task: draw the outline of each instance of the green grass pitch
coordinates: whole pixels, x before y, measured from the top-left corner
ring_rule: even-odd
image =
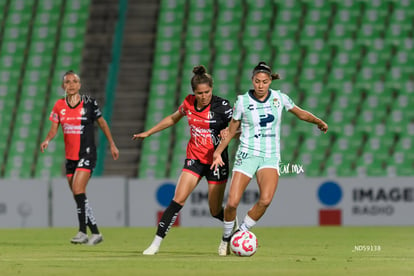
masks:
[[[163,242],[160,252],[154,256],[143,256],[142,251],[151,243],[155,230],[155,228],[101,228],[105,241],[94,247],[83,245],[71,245],[68,240],[75,234],[76,229],[60,228],[34,229],[0,229],[0,275],[169,275],[282,275],[414,275],[414,227],[257,227],[253,229],[259,241],[259,248],[253,257],[238,257],[234,255],[223,257],[216,255],[222,228],[196,228],[174,227]]]

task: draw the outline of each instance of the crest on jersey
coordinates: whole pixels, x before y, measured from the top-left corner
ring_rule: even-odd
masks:
[[[280,101],[276,98],[274,98],[273,101],[273,105],[277,108],[281,107],[280,106]]]
[[[82,108],[80,112],[82,114],[80,115],[85,115],[86,113],[86,109],[84,108]]]
[[[214,112],[210,111],[209,111],[207,115],[207,117],[209,120],[213,119],[214,116]]]

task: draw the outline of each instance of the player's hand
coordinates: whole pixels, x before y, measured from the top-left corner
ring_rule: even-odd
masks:
[[[40,149],[42,153],[43,153],[48,146],[49,141],[43,141],[40,146]]]
[[[224,165],[225,164],[222,159],[221,154],[220,154],[216,152],[214,152],[213,157],[213,162],[210,167],[210,169],[216,171],[218,168],[219,167]]]
[[[144,139],[150,136],[148,132],[140,132],[142,133],[135,134],[133,135],[132,140],[135,140]]]
[[[111,148],[110,146],[112,156],[114,160],[117,160],[119,157],[119,151],[115,144],[111,144]]]
[[[317,125],[319,129],[325,133],[328,131],[328,126],[324,121],[320,120],[320,121]]]

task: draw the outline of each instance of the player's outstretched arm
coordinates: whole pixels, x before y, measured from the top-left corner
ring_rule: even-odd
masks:
[[[50,129],[44,141],[41,143],[40,148],[41,152],[43,153],[48,146],[49,142],[56,136],[58,130],[59,124],[60,123],[52,122]]]
[[[160,122],[150,129],[146,131],[136,134],[134,134],[132,138],[133,140],[144,139],[150,136],[171,126],[176,124],[184,115],[180,113],[177,109],[177,111],[161,120]]]
[[[220,143],[213,154],[213,162],[211,166],[210,165],[210,169],[215,170],[220,166],[224,165],[223,159],[222,161],[221,155],[224,150],[228,145],[233,137],[235,137],[238,132],[239,126],[240,128],[241,121],[232,119],[230,122],[228,129],[227,134],[224,134],[225,138],[220,141]]]
[[[326,133],[328,129],[328,125],[322,120],[311,113],[305,110],[304,110],[297,106],[296,106],[289,110],[289,111],[294,114],[300,119],[317,125],[318,128],[325,133]]]
[[[107,139],[110,145],[110,148],[113,159],[116,160],[119,158],[119,152],[118,148],[117,148],[110,131],[109,127],[106,121],[103,117],[99,117],[97,120],[97,122],[99,126],[103,132]]]

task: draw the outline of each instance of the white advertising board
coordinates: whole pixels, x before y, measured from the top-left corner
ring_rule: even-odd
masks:
[[[256,226],[304,226],[327,225],[371,226],[378,225],[414,225],[412,214],[414,207],[414,178],[320,178],[282,177],[272,203]],[[158,180],[129,179],[121,177],[91,178],[87,190],[87,195],[99,226],[121,227],[126,226],[155,226],[164,210],[169,204],[174,194],[176,182],[170,179]],[[78,227],[76,205],[66,180],[63,178],[50,180],[50,190],[47,181],[39,180],[0,180],[0,227]],[[221,223],[209,214],[207,182],[203,179],[198,186],[189,197],[177,220],[178,225],[191,226],[221,227]],[[257,200],[259,195],[256,181],[252,180],[243,196],[238,209],[238,219],[242,219]],[[227,197],[227,186],[225,201]]]
[[[414,221],[410,215],[414,209],[414,183],[413,178],[345,178],[335,179],[323,178],[281,177],[274,200],[256,226],[297,226],[336,225],[414,225]],[[129,180],[130,226],[152,226],[156,225],[159,215],[169,203],[174,193],[175,180]],[[207,184],[203,179],[190,196],[181,212],[179,221],[181,226],[221,226],[219,222],[209,215]],[[239,220],[243,219],[247,212],[258,199],[257,182],[253,179],[246,190],[238,209]]]
[[[162,212],[169,203],[172,197],[171,193],[173,194],[175,186],[175,182],[171,180],[144,180],[132,179],[128,181],[128,190],[129,222],[129,226],[153,226],[157,224],[157,216],[159,212]],[[157,194],[159,198],[157,200]]]
[[[108,226],[112,227],[121,226],[125,226],[126,211],[125,194],[126,179],[121,177],[103,177],[105,178],[92,177],[89,182],[87,187],[86,194],[95,217],[99,226]],[[52,190],[51,207],[52,218],[51,225],[55,227],[77,227],[78,223],[76,209],[76,204],[67,182],[66,178],[52,179]]]
[[[38,180],[0,180],[0,228],[6,228],[47,227],[48,225],[48,184],[46,181]]]
[[[260,221],[260,225],[264,226],[285,225],[316,225],[317,221],[317,217],[315,213],[317,209],[318,203],[315,197],[308,197],[314,191],[314,185],[309,185],[305,182],[295,182],[294,188],[288,183],[281,181],[274,201],[265,215]],[[174,194],[175,180],[165,180],[133,180],[129,181],[129,195],[130,217],[129,221],[131,226],[156,226],[160,214],[169,204]],[[220,227],[221,223],[216,219],[212,218],[209,211],[208,200],[208,189],[206,180],[202,180],[197,187],[189,197],[184,207],[179,214],[179,221],[181,226],[197,226]],[[241,220],[258,199],[258,189],[255,180],[252,180],[243,196],[238,209],[238,215]],[[304,208],[299,208],[304,202],[307,206]],[[226,192],[225,200],[228,197]]]

